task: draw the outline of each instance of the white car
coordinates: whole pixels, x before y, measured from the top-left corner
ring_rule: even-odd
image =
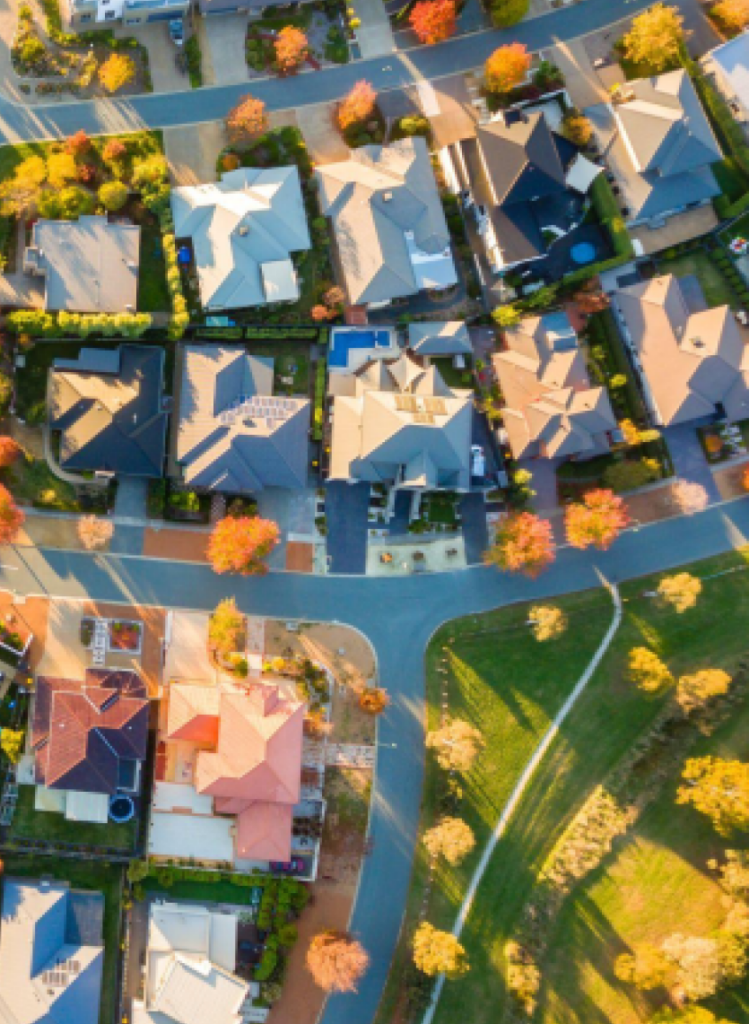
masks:
[[[479,445],[471,445],[471,476],[474,478],[483,479],[485,475],[486,463],[483,447]]]

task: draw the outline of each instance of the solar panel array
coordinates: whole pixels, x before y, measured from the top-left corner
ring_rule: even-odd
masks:
[[[415,423],[435,423],[434,415],[447,415],[447,408],[443,398],[436,397],[425,397],[409,395],[395,395],[395,410],[413,414]]]
[[[269,429],[284,422],[297,411],[297,404],[295,400],[271,396],[259,396],[241,396],[233,401],[230,406],[219,414],[219,423],[223,426],[231,426],[240,418],[252,418],[265,419]]]
[[[417,399],[411,395],[399,395],[401,394],[395,396],[395,400],[396,410],[401,411],[414,413],[418,412],[419,408]]]
[[[435,422],[434,416],[430,413],[415,413],[414,416],[414,422],[422,424],[434,424]]]
[[[46,970],[42,973],[42,983],[55,988],[62,988],[67,986],[80,972],[80,962],[75,959],[58,960],[54,968]]]
[[[426,412],[441,415],[447,415],[447,407],[444,399],[440,397],[426,397],[423,399],[424,407]]]

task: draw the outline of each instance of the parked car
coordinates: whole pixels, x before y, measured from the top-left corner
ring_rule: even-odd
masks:
[[[482,445],[471,445],[471,475],[473,479],[484,480],[486,469],[486,461]]]
[[[272,872],[287,874],[298,874],[304,872],[304,861],[300,858],[293,858],[288,862],[270,862],[270,868]]]
[[[184,43],[184,24],[183,19],[179,18],[180,19],[173,19],[169,21],[169,34],[174,44],[178,47],[182,47]]]

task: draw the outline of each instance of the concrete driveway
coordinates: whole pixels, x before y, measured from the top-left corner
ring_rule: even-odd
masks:
[[[207,42],[205,56],[212,70],[213,84],[220,86],[230,85],[247,81],[249,77],[246,59],[246,47],[245,43],[248,18],[246,14],[228,14],[203,18],[202,38]]]
[[[168,161],[173,185],[192,185],[217,181],[216,166],[218,155],[227,143],[225,128],[223,121],[216,121],[211,123],[167,129],[163,132],[166,156]]]
[[[664,428],[663,435],[668,447],[674,467],[676,477],[691,482],[700,484],[707,492],[710,504],[720,500],[720,495],[712,473],[698,439],[695,422]]]
[[[327,550],[330,561],[330,572],[338,574],[363,574],[366,569],[366,559],[368,528],[368,512],[370,488],[369,484],[363,483],[350,484],[334,480],[326,485]]]
[[[134,36],[147,48],[149,56],[149,65],[154,93],[166,93],[182,91],[190,87],[188,75],[177,70],[175,59],[178,51],[169,35],[168,23],[164,21],[137,26],[121,27],[115,31],[117,36]]]

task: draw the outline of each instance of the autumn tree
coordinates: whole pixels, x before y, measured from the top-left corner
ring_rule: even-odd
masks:
[[[113,53],[98,69],[99,80],[107,92],[112,94],[118,91],[134,79],[136,74],[136,67],[132,58],[125,54]]]
[[[657,588],[657,593],[660,599],[667,605],[671,606],[677,613],[681,614],[695,606],[702,589],[702,584],[699,579],[686,572],[682,572],[662,579]]]
[[[636,647],[629,651],[628,666],[628,676],[643,692],[658,693],[674,683],[673,677],[666,665],[655,653],[644,647]]]
[[[245,617],[237,608],[234,597],[222,600],[210,617],[208,631],[209,644],[219,657],[227,658],[230,654],[241,651],[244,645],[245,627]]]
[[[344,131],[367,120],[375,113],[377,94],[372,85],[365,80],[359,80],[340,103],[337,112],[337,118],[340,129]]]
[[[677,790],[677,803],[691,805],[701,813],[710,818],[714,827],[719,834],[725,836],[749,830],[749,765],[739,761],[708,757],[687,759],[682,777],[686,783]]]
[[[267,130],[269,124],[264,102],[248,94],[241,98],[235,107],[228,114],[226,120],[227,135],[231,144],[236,145],[246,144],[260,134]]]
[[[103,206],[109,211],[115,212],[123,208],[128,198],[129,192],[127,187],[122,181],[114,180],[102,184],[98,191],[98,197]]]
[[[22,450],[19,444],[11,436],[0,436],[0,469],[7,468],[16,462]]]
[[[701,1006],[687,1004],[676,1009],[668,1007],[661,1010],[650,1019],[650,1024],[731,1024],[733,1023],[722,1018],[718,1019],[712,1012]]]
[[[662,945],[662,949],[667,959],[677,967],[676,984],[686,998],[690,1000],[698,1000],[708,998],[716,992],[721,983],[723,974],[718,944],[715,939],[706,937],[686,936],[677,933],[666,939]]]
[[[678,479],[672,487],[672,500],[682,514],[689,515],[702,511],[708,504],[708,495],[706,489],[700,484],[682,479]]]
[[[680,677],[677,685],[676,700],[683,710],[688,713],[704,706],[711,698],[726,694],[730,688],[732,679],[725,671],[718,669],[705,669],[692,674]]]
[[[672,972],[672,967],[662,950],[648,943],[644,943],[635,949],[634,954],[621,954],[614,963],[614,973],[618,979],[634,986],[641,991],[649,991],[660,987],[664,985]]]
[[[359,705],[364,711],[373,715],[378,715],[384,712],[391,702],[390,696],[384,688],[374,687],[367,687],[360,692],[359,699]]]
[[[677,7],[670,7],[657,2],[654,6],[634,18],[630,32],[625,35],[622,42],[625,55],[630,61],[648,65],[656,72],[678,64],[686,37],[683,27],[683,19]]]
[[[77,530],[79,539],[86,550],[95,550],[104,547],[112,538],[114,531],[114,525],[111,521],[91,515],[79,519]]]
[[[435,751],[438,763],[444,770],[469,771],[475,759],[485,744],[481,731],[462,719],[452,719],[439,728],[427,734],[426,741],[427,747]]]
[[[127,153],[127,146],[119,139],[115,138],[109,140],[105,145],[102,153],[102,157],[105,163],[109,165],[118,163],[123,160]]]
[[[512,43],[500,47],[492,53],[485,63],[485,79],[487,89],[491,92],[504,94],[521,84],[525,80],[531,64],[531,55],[524,44],[518,43]]]
[[[369,965],[369,957],[360,943],[343,932],[329,930],[318,934],[313,938],[307,951],[306,964],[316,984],[326,992],[356,992],[358,983]]]
[[[323,301],[328,308],[336,311],[344,305],[346,297],[343,289],[338,286],[332,286],[323,294]]]
[[[576,108],[569,108],[565,113],[562,120],[562,134],[570,141],[576,145],[581,146],[587,145],[591,138],[593,133],[593,127],[591,121]]]
[[[89,151],[91,147],[91,141],[86,132],[81,129],[65,140],[65,150],[74,157],[79,158]]]
[[[496,324],[501,328],[509,328],[518,324],[522,318],[522,314],[518,308],[512,304],[507,304],[498,307],[492,312],[492,317]]]
[[[529,619],[535,639],[539,642],[545,642],[557,638],[563,634],[567,627],[567,617],[560,608],[550,605],[538,605],[531,608],[529,614]]]
[[[592,546],[602,550],[607,549],[614,542],[628,522],[628,517],[622,498],[616,495],[611,490],[599,489],[588,492],[583,498],[582,502],[569,505],[565,513],[565,526],[567,539],[571,546],[582,549]]]
[[[15,539],[25,519],[24,513],[17,507],[10,492],[0,483],[0,545],[12,543]]]
[[[710,9],[710,16],[716,20],[727,32],[737,34],[749,25],[749,0],[721,0]]]
[[[434,826],[426,831],[423,838],[424,845],[431,856],[435,857],[441,856],[453,866],[459,865],[475,846],[475,836],[469,825],[461,819],[447,816],[443,818]]]
[[[279,530],[276,523],[256,517],[239,517],[227,516],[216,524],[208,542],[208,559],[216,573],[237,573],[245,575],[264,575],[268,570],[263,561],[279,542]]]
[[[289,25],[280,29],[274,42],[276,61],[281,72],[285,74],[295,73],[309,56],[309,42],[304,32],[296,27]]]
[[[429,977],[444,974],[450,979],[456,979],[468,972],[469,966],[465,950],[456,937],[450,933],[435,929],[429,922],[422,922],[417,928],[413,938],[413,959],[417,968]]]
[[[496,530],[493,545],[484,555],[484,561],[506,571],[521,572],[531,577],[537,576],[554,561],[554,543],[551,523],[529,512],[512,513],[501,521]]]
[[[20,759],[23,752],[24,740],[25,735],[23,730],[14,730],[4,726],[0,735],[0,748],[12,764],[17,764]]]
[[[324,322],[330,319],[335,315],[329,308],[329,307],[323,304],[315,304],[310,311],[310,315],[315,322]]]
[[[419,0],[412,9],[409,20],[412,29],[421,43],[428,44],[433,44],[441,42],[451,37],[456,29],[456,13],[455,0]]]
[[[0,194],[2,198],[2,209],[4,215],[26,216],[33,207],[39,195],[40,189],[47,178],[47,163],[41,156],[30,156],[23,160],[15,169],[11,178],[3,183],[0,189]]]

